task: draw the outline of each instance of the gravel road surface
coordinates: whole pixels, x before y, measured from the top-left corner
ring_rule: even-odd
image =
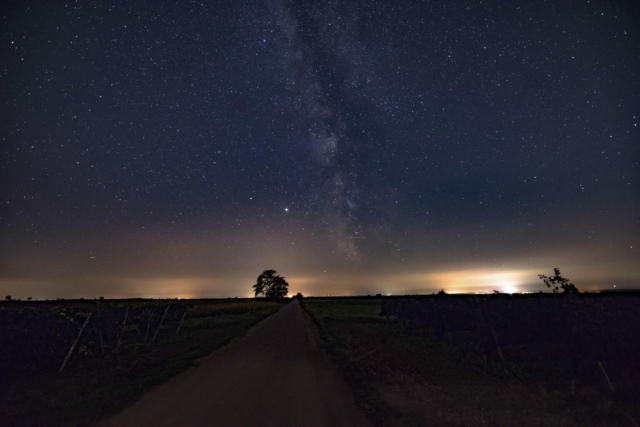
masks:
[[[294,301],[258,324],[245,335],[200,361],[198,366],[190,369],[144,395],[141,400],[103,424],[110,427],[131,426],[142,427],[199,426],[346,426],[353,427],[370,425],[364,413],[356,406],[351,392],[322,349],[316,329],[298,302]]]

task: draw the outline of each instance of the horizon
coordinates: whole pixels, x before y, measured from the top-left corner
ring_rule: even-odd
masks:
[[[25,302],[60,302],[129,301],[178,301],[237,300],[270,300],[266,297],[248,296],[206,297],[183,298],[177,297],[160,297],[156,298],[150,297],[124,297],[104,298],[103,296],[92,298],[79,297],[77,298],[71,298],[59,297],[54,299],[48,298],[15,298],[11,295],[11,299],[0,299],[0,303]],[[381,294],[335,295],[303,295],[303,298],[310,299],[367,299],[415,297],[428,297],[437,296],[439,291],[430,293],[418,294]],[[493,292],[444,292],[448,295],[456,295],[465,296],[484,295],[488,296],[493,295],[544,295],[557,296],[568,295],[569,293],[546,291],[541,290],[539,291],[511,292],[501,292],[497,293]],[[640,287],[636,288],[610,289],[598,289],[582,291],[577,292],[580,294],[591,294],[636,293],[640,292]],[[281,299],[295,299],[297,294],[289,294]]]
[[[288,298],[300,293],[305,297],[363,297],[379,295],[383,297],[388,296],[432,295],[442,290],[449,294],[461,294],[476,295],[493,294],[495,290],[503,294],[512,294],[553,293],[550,289],[545,286],[539,278],[537,282],[521,283],[510,281],[503,277],[499,286],[493,286],[489,284],[469,285],[469,279],[483,282],[494,279],[502,274],[485,274],[485,280],[482,280],[482,274],[466,272],[467,278],[467,285],[454,284],[450,285],[435,286],[419,288],[405,288],[406,291],[387,291],[394,286],[387,286],[384,292],[381,288],[361,286],[353,286],[364,291],[357,293],[308,293],[294,278],[292,282],[287,279],[289,283]],[[77,293],[53,295],[28,293],[23,292],[10,294],[13,300],[26,300],[30,297],[34,300],[40,301],[44,300],[53,301],[60,299],[69,300],[78,300],[82,298],[88,300],[95,300],[101,297],[108,300],[145,299],[169,300],[255,298],[251,289],[252,283],[244,284],[245,292],[234,294],[208,294],[206,285],[194,292],[170,293],[177,288],[176,283],[184,287],[185,279],[175,279],[168,281],[159,281],[167,291],[154,294],[133,293],[125,294],[83,294]],[[588,286],[577,286],[580,293],[614,292],[636,291],[640,290],[640,286],[630,283],[626,286],[619,287],[616,283],[601,287],[596,282]],[[318,284],[316,289],[326,289],[326,285]],[[451,276],[451,272],[443,276]],[[126,288],[131,290],[131,285]]]

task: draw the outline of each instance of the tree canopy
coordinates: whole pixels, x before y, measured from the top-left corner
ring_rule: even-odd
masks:
[[[265,270],[258,276],[257,281],[253,286],[255,297],[259,297],[262,296],[270,299],[281,298],[285,297],[288,292],[288,284],[283,276],[279,276],[276,270]]]

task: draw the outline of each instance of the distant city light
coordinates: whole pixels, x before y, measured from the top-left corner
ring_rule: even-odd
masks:
[[[502,286],[502,291],[505,293],[512,294],[517,293],[519,292],[517,288],[514,286]]]
[[[486,293],[490,293],[496,291],[503,293],[518,293],[522,291],[521,287],[533,277],[536,278],[536,271],[520,270],[513,270],[498,272],[494,270],[482,269],[469,269],[471,270],[452,271],[414,276],[414,280],[419,280],[425,283],[429,283],[432,287],[442,289],[448,293],[465,293],[469,292]]]

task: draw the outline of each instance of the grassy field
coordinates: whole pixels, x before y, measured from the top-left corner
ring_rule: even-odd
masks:
[[[280,308],[282,304],[260,301],[205,301],[190,302],[179,334],[175,334],[175,324],[169,332],[159,334],[156,342],[130,342],[117,353],[113,352],[85,357],[74,355],[73,362],[61,374],[54,370],[44,370],[0,377],[0,424],[7,426],[76,426],[89,425],[116,412],[137,399],[145,391],[177,374],[193,364],[200,358],[225,344]]]
[[[322,300],[304,299],[304,307],[319,327],[328,350],[353,388],[358,402],[367,412],[377,426],[421,426],[426,425],[449,426],[511,425],[528,426],[591,426],[636,425],[632,407],[616,404],[597,390],[583,390],[581,394],[571,395],[568,389],[555,389],[534,375],[515,375],[513,365],[501,372],[497,367],[465,359],[465,353],[429,336],[404,327],[396,320],[380,317],[380,300]]]

